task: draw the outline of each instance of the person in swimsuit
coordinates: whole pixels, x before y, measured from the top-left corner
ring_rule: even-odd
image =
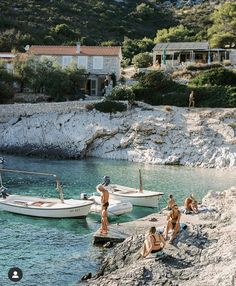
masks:
[[[101,193],[101,204],[103,207],[106,203],[108,208],[109,204],[109,193],[104,186],[105,185],[99,184],[96,188],[97,191],[100,195]]]
[[[109,192],[105,189],[104,185],[100,184],[96,187],[97,192],[101,194],[101,207],[102,205],[101,214],[101,224],[100,233],[104,235],[107,234],[108,230],[108,220],[107,209],[109,205]]]
[[[106,203],[102,206],[101,215],[101,223],[100,234],[105,235],[108,233],[108,221],[107,212],[108,202]]]
[[[198,213],[198,209],[197,202],[193,195],[191,195],[187,198],[186,199],[184,203],[184,205],[186,212],[187,213],[191,212]]]
[[[169,230],[172,230],[172,233],[169,241],[170,243],[175,239],[176,235],[180,229],[180,219],[181,215],[178,206],[175,204],[170,212],[167,217],[167,225],[164,232],[164,236],[167,241],[168,235]]]
[[[164,248],[165,244],[165,241],[162,235],[156,232],[156,228],[155,227],[151,227],[149,231],[148,235],[145,240],[141,250],[141,256],[144,257],[145,257],[151,253],[159,252],[160,251]]]
[[[176,205],[176,203],[172,194],[171,195],[170,193],[169,198],[167,202],[167,209],[169,210],[173,210],[171,209],[175,206],[173,205]]]

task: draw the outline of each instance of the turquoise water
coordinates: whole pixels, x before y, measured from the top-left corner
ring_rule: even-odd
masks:
[[[92,234],[99,226],[99,215],[90,215],[85,219],[45,219],[22,216],[0,211],[0,285],[22,285],[26,286],[37,285],[54,285],[58,286],[77,285],[82,275],[89,272],[95,273],[99,266],[101,258],[106,250],[92,246]],[[178,204],[183,204],[183,199],[192,192],[199,200],[210,190],[223,190],[236,184],[236,177],[234,171],[223,171],[177,167],[173,167],[138,164],[122,161],[92,159],[79,161],[67,160],[51,160],[13,156],[4,156],[6,160],[5,168],[9,168],[42,172],[56,173],[61,177],[66,198],[79,198],[81,192],[93,193],[97,184],[101,182],[104,175],[110,175],[113,182],[138,188],[138,169],[142,168],[143,184],[145,189],[156,191],[162,191],[166,194],[157,209],[140,208],[136,207],[132,213],[112,220],[114,222],[129,221],[152,213],[163,207],[168,194],[173,193],[177,200]],[[53,179],[23,175],[9,175],[3,174],[4,185],[13,191],[11,193],[36,195],[57,196]],[[15,266],[23,270],[23,279],[17,283],[10,282],[7,277],[8,269]]]

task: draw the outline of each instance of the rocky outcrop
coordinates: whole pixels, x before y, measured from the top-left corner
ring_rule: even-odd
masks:
[[[0,116],[0,130],[1,134],[0,151],[17,152],[24,154],[36,154],[69,158],[97,157],[115,159],[122,159],[137,162],[143,162],[155,164],[184,165],[206,167],[216,167],[220,168],[236,166],[236,109],[198,109],[154,107],[139,103],[138,107],[123,113],[111,114],[101,113],[95,110],[87,111],[81,103],[72,103],[48,104],[30,104],[6,106]]]
[[[104,258],[101,269],[97,276],[87,281],[86,285],[112,286],[155,285],[174,285],[184,286],[191,285],[196,286],[200,285],[207,286],[233,286],[236,281],[236,224],[235,220],[236,212],[236,186],[223,192],[214,193],[210,193],[204,198],[203,202],[209,206],[209,211],[195,215],[182,215],[181,221],[186,222],[187,226],[186,230],[182,230],[175,240],[173,245],[167,245],[164,251],[166,255],[163,258],[155,259],[155,256],[140,259],[138,254],[144,239],[144,232],[147,231],[147,225],[140,231],[140,235],[135,234],[126,239],[123,243],[119,244]],[[132,225],[139,224],[138,220]],[[158,220],[162,214],[156,216]],[[147,223],[151,220],[146,218]]]

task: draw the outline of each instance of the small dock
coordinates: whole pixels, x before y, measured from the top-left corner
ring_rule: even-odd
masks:
[[[95,233],[93,237],[94,239],[93,243],[95,244],[93,245],[103,245],[108,242],[115,243],[119,243],[124,241],[129,235],[129,234],[124,232],[124,230],[121,226],[117,225],[109,225],[109,230],[107,235],[104,235],[100,234],[100,230],[98,229]]]

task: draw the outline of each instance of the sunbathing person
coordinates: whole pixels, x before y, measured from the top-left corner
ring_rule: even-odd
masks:
[[[164,232],[164,237],[167,241],[168,237],[168,233],[171,229],[172,231],[172,233],[169,241],[170,243],[175,239],[176,235],[180,229],[180,219],[181,215],[178,206],[175,204],[170,212],[167,217],[167,225]]]
[[[167,202],[167,209],[170,210],[174,207],[175,204],[176,206],[176,203],[172,194],[171,195],[170,193],[169,198]]]
[[[156,228],[155,227],[151,227],[149,231],[148,235],[145,240],[141,250],[141,255],[144,257],[148,256],[151,253],[155,253],[160,251],[164,248],[165,244],[165,241],[162,235],[156,232]]]
[[[191,195],[187,198],[186,199],[184,205],[186,212],[186,213],[191,212],[198,213],[198,207],[196,199],[192,196],[194,195]]]

